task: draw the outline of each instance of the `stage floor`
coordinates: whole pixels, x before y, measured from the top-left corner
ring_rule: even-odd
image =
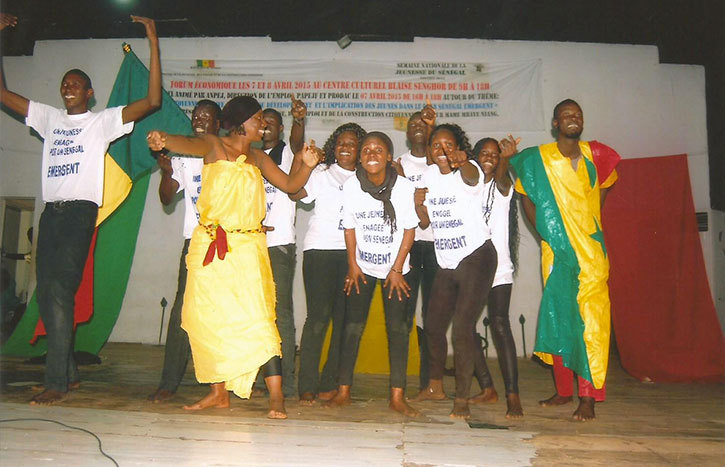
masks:
[[[57,466],[114,465],[100,454],[94,435],[44,420],[51,420],[90,431],[101,439],[103,450],[122,466],[283,465],[345,466],[352,465],[398,466],[617,465],[722,465],[725,458],[725,384],[663,384],[641,383],[626,374],[614,358],[609,365],[607,402],[597,405],[597,420],[582,423],[570,420],[575,404],[554,408],[539,408],[535,402],[554,393],[550,372],[530,360],[519,360],[520,390],[526,417],[515,421],[506,420],[502,381],[496,359],[488,361],[501,397],[498,403],[472,407],[473,418],[468,423],[448,418],[453,401],[416,403],[422,416],[409,420],[387,409],[387,376],[357,374],[353,388],[353,405],[338,409],[300,406],[296,400],[287,400],[288,421],[266,420],[266,399],[259,397],[244,401],[233,396],[231,408],[189,413],[180,407],[205,395],[207,388],[196,383],[190,367],[174,400],[156,405],[145,400],[158,384],[164,347],[135,344],[107,344],[100,355],[102,364],[81,366],[81,388],[53,408],[27,405],[34,392],[30,387],[42,381],[43,367],[26,363],[20,358],[2,357],[0,371],[2,390],[0,397],[0,465],[52,465]],[[409,376],[408,396],[416,395],[417,376]],[[446,392],[453,394],[453,377],[445,377]]]

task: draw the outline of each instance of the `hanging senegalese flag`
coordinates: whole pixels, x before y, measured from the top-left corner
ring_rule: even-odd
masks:
[[[524,150],[511,159],[511,164],[517,173],[516,190],[529,197],[536,207],[536,228],[542,239],[542,271],[544,287],[539,314],[535,352],[545,363],[552,364],[554,354],[562,357],[564,365],[592,383],[598,389],[604,384],[608,362],[610,326],[610,303],[607,283],[609,266],[601,225],[600,200],[600,188],[610,187],[617,179],[615,168],[621,158],[614,150],[596,141],[579,143],[582,155],[577,170],[573,170],[570,160],[561,154],[555,142]]]
[[[76,328],[75,350],[97,354],[108,338],[118,317],[126,290],[150,178],[150,174],[157,162],[150,155],[145,136],[152,129],[163,129],[171,133],[190,134],[190,120],[164,90],[161,109],[136,123],[133,132],[112,143],[106,155],[103,204],[99,210],[97,225],[86,265],[82,282],[76,295],[75,324],[86,323]],[[123,44],[125,56],[118,73],[107,107],[123,106],[145,97],[147,93],[149,72],[128,45]],[[34,293],[22,319],[2,349],[2,353],[8,355],[31,356],[42,355],[46,350],[45,339],[40,339],[34,346],[30,343],[45,332],[39,317],[36,297]]]
[[[215,68],[215,61],[213,60],[196,60],[197,68]]]

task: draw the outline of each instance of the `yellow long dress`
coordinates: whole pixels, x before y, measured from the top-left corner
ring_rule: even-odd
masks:
[[[200,383],[225,383],[226,389],[243,398],[248,398],[259,368],[272,357],[281,355],[280,339],[275,322],[275,292],[265,235],[259,229],[265,214],[265,195],[261,173],[257,167],[245,162],[246,157],[242,155],[234,162],[222,160],[204,165],[202,172],[203,187],[197,205],[200,216],[200,224],[194,231],[186,260],[188,275],[182,312],[182,327],[189,335],[196,376]],[[227,232],[228,251],[223,260],[217,253],[209,264],[202,266],[218,224]]]

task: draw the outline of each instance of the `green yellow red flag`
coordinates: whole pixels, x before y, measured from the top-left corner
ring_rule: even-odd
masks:
[[[570,160],[560,153],[555,142],[524,150],[512,158],[511,163],[517,174],[516,190],[530,198],[536,207],[536,228],[542,239],[542,275],[545,283],[540,307],[535,352],[544,362],[552,364],[552,355],[561,355],[565,365],[600,389],[604,383],[607,369],[610,328],[610,303],[607,283],[609,266],[601,225],[600,200],[600,189],[612,185],[617,177],[615,169],[620,157],[614,150],[600,143],[579,142],[582,156],[575,171]]]

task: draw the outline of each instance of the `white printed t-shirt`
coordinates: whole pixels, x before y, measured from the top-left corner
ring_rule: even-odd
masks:
[[[185,209],[183,234],[185,239],[191,239],[193,231],[199,222],[199,214],[196,206],[201,190],[201,175],[204,163],[203,158],[189,157],[172,157],[171,162],[173,171],[172,178],[178,182],[179,186],[177,192],[184,190],[184,195]]]
[[[301,202],[308,203],[316,202],[309,221],[304,241],[303,250],[345,250],[344,231],[342,220],[343,200],[343,185],[349,178],[355,174],[354,170],[347,170],[334,163],[329,166],[319,165],[313,170],[305,187],[307,195]]]
[[[266,197],[266,216],[262,224],[269,227],[274,227],[275,230],[266,232],[267,246],[271,247],[291,244],[295,243],[295,226],[296,204],[294,201],[290,200],[288,194],[274,186],[263,178]],[[279,167],[284,173],[289,174],[293,160],[294,154],[289,145],[285,145],[282,152],[281,162]],[[273,148],[264,151],[268,154]]]
[[[409,151],[402,155],[397,159],[403,168],[406,178],[412,182],[415,188],[425,188],[422,181],[423,174],[428,167],[426,157],[416,157]],[[434,241],[433,232],[431,228],[422,229],[418,227],[416,228],[415,239],[417,241]]]
[[[474,186],[467,185],[462,179],[458,170],[444,175],[440,171],[437,165],[430,165],[423,176],[423,181],[428,190],[425,201],[434,235],[434,244],[437,261],[440,267],[446,269],[455,269],[463,259],[485,243],[490,237],[490,230],[485,223],[479,207],[483,201],[483,174],[477,164],[472,164],[479,172],[479,183]]]
[[[66,111],[30,100],[26,124],[36,130],[44,140],[42,160],[42,182],[43,201],[48,202],[74,200],[87,200],[102,206],[103,198],[104,168],[105,154],[110,143],[133,130],[134,122],[122,123],[122,107],[112,107],[96,113],[88,111],[77,115],[68,115]]]
[[[351,177],[343,187],[343,225],[345,229],[355,229],[357,264],[365,274],[381,279],[386,278],[397,257],[403,238],[404,230],[415,228],[419,221],[414,208],[414,187],[410,180],[398,176],[391,192],[391,200],[396,216],[396,230],[391,236],[391,227],[383,221],[383,202],[375,199],[369,194],[364,192],[357,177]],[[407,274],[410,270],[408,253],[403,264],[402,274]]]
[[[494,176],[490,181],[484,184],[484,195],[482,199],[482,213],[484,216],[484,223],[487,209],[487,200],[489,196],[493,196],[493,201],[490,218],[488,223],[491,233],[491,239],[498,255],[498,263],[492,287],[505,284],[511,284],[513,281],[513,264],[510,257],[509,238],[509,216],[510,204],[514,190],[512,185],[509,189],[509,193],[506,197],[500,192],[496,186]]]

